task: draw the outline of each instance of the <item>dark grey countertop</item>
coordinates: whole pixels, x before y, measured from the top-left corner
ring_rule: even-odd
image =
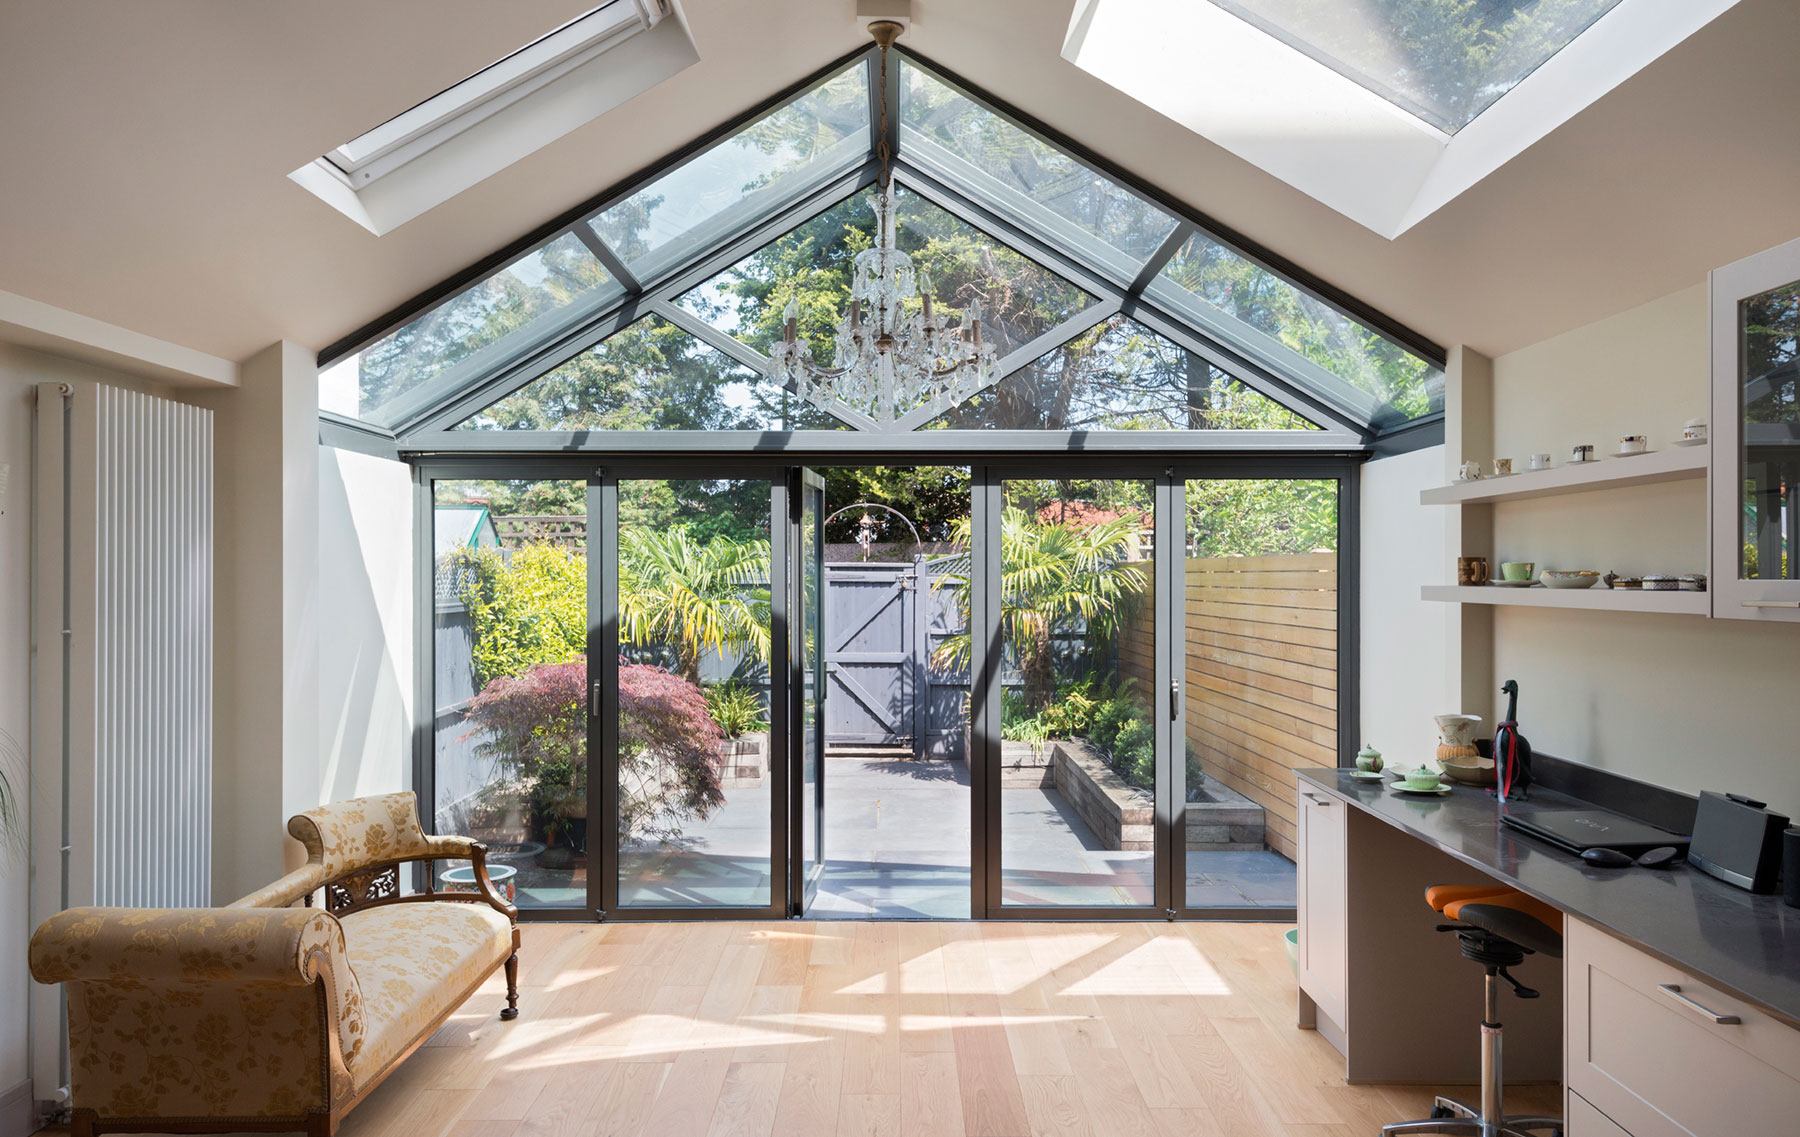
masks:
[[[1501,805],[1482,788],[1460,786],[1450,795],[1434,799],[1396,795],[1383,783],[1357,781],[1349,770],[1321,769],[1296,770],[1302,780],[1339,797],[1376,818],[1431,844],[1443,852],[1582,920],[1599,927],[1800,1028],[1800,909],[1786,906],[1779,895],[1754,895],[1680,864],[1668,870],[1598,868],[1555,846],[1500,825]],[[1566,795],[1533,786],[1530,799],[1536,804],[1584,804]]]

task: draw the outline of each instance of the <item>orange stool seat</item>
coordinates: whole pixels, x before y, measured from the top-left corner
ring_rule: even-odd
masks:
[[[1426,899],[1430,906],[1452,920],[1457,920],[1513,941],[1530,950],[1556,957],[1560,956],[1563,916],[1559,910],[1516,889],[1501,885],[1439,885],[1427,888]]]

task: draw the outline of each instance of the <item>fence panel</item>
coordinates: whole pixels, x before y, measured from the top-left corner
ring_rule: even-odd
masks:
[[[1291,555],[1190,558],[1184,564],[1184,620],[1164,619],[1163,626],[1184,639],[1187,738],[1198,754],[1205,773],[1264,807],[1267,844],[1290,858],[1295,855],[1295,805],[1291,771],[1298,767],[1336,765],[1338,745],[1337,554],[1326,552]],[[1146,604],[1120,637],[1120,670],[1149,689],[1153,679],[1153,620]]]

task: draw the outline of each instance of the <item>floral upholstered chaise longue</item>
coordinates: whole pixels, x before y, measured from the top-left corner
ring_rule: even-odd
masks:
[[[312,1137],[329,1137],[346,1114],[425,1040],[497,969],[506,968],[506,1019],[517,1017],[517,911],[496,893],[486,874],[484,846],[465,837],[424,835],[412,792],[344,801],[295,815],[287,828],[309,853],[306,865],[224,908],[174,909],[77,908],[60,913],[39,927],[30,944],[30,969],[39,982],[66,984],[74,1133],[300,1131]],[[401,895],[403,865],[434,860],[471,860],[478,892]]]

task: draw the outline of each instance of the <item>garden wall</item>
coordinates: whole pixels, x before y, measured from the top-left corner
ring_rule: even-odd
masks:
[[[1186,708],[1188,741],[1197,749],[1206,774],[1265,807],[1268,846],[1289,857],[1294,857],[1295,811],[1292,769],[1338,764],[1337,553],[1323,552],[1293,555],[1187,559],[1185,567]],[[1120,636],[1120,668],[1148,690],[1153,680],[1152,617],[1147,603]]]

